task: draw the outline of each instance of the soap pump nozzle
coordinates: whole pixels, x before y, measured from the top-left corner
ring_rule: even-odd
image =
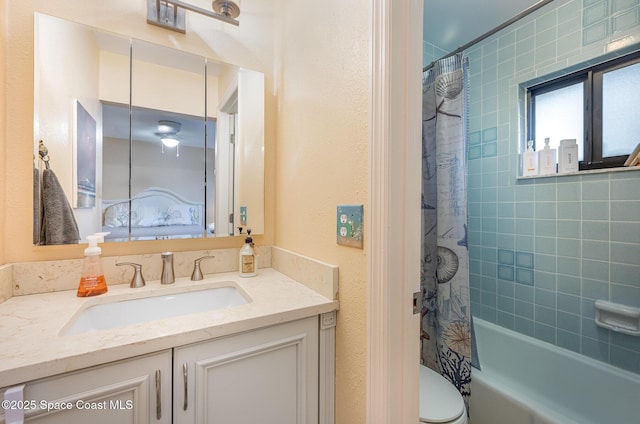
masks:
[[[548,136],[547,139],[546,137],[544,141],[545,145],[544,148],[545,150],[549,150],[550,148],[550,144],[549,146],[550,140],[550,139]]]
[[[87,236],[87,240],[88,244],[87,248],[85,248],[84,253],[86,256],[91,256],[100,255],[102,251],[98,244],[99,242],[104,241],[102,237],[96,234]]]

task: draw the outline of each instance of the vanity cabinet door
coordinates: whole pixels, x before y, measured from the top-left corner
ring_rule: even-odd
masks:
[[[174,423],[239,424],[255,423],[268,424],[318,424],[318,316],[174,349]]]
[[[26,401],[34,401],[24,412],[24,423],[69,424],[109,424],[140,423],[167,424],[171,423],[171,367],[172,363],[171,350],[161,352],[118,362],[26,383],[22,397]],[[4,423],[4,417],[0,416],[0,423]]]

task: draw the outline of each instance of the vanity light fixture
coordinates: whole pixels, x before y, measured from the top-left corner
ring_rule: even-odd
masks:
[[[228,0],[213,0],[212,5],[213,10],[217,13],[228,18],[235,19],[240,15],[240,10],[239,6],[235,2]]]
[[[237,26],[239,26],[239,21],[236,20],[240,13],[240,9],[237,3],[229,0],[213,0],[212,5],[213,12],[180,0],[147,0],[147,23],[186,34],[185,11],[187,10]]]

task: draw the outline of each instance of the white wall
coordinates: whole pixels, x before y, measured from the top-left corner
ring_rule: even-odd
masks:
[[[205,95],[204,58],[198,73],[194,68],[193,72],[135,60],[135,51],[132,66],[132,105],[151,109],[169,111],[194,116],[204,116],[205,110]]]
[[[264,121],[264,75],[250,70],[242,69],[238,72],[238,124],[237,147],[238,203],[235,210],[236,222],[240,223],[240,206],[247,206],[247,227],[258,233],[263,232],[264,226]]]
[[[367,217],[369,205],[369,162],[370,48],[371,2],[366,0],[334,1],[290,0],[284,2],[277,15],[277,139],[275,176],[277,213],[276,218],[276,244],[283,248],[339,266],[340,270],[340,304],[336,337],[336,422],[340,424],[365,423],[367,346],[367,251],[336,245],[336,206],[340,204],[363,204]],[[365,239],[370,236],[369,225],[365,217]]]
[[[135,164],[132,168],[131,184],[133,196],[150,187],[161,187],[171,190],[187,200],[197,202],[204,202],[204,188],[202,184],[204,177],[204,157],[202,148],[181,146],[177,158],[175,148],[170,149],[166,148],[162,154],[160,142],[156,144],[134,140],[133,153]],[[105,200],[128,199],[128,167],[129,145],[128,140],[108,138],[105,142],[104,159],[104,168],[105,174],[110,176],[109,181],[105,181],[103,194]],[[207,149],[207,161],[213,161],[213,149]]]

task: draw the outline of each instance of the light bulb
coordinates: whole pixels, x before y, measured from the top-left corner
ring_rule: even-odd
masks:
[[[175,147],[181,142],[177,139],[172,137],[162,137],[161,140],[164,146],[171,148]]]

